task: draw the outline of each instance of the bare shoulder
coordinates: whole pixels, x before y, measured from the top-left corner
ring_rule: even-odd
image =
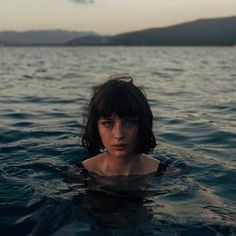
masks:
[[[160,162],[160,161],[151,156],[143,154],[142,155],[143,160],[144,159],[146,163],[155,164],[159,164]]]
[[[145,168],[147,170],[151,172],[153,172],[157,171],[160,163],[160,161],[148,155],[142,154],[142,159],[143,165]]]
[[[102,154],[98,154],[100,155],[95,156],[85,160],[85,161],[82,162],[82,163],[85,168],[86,169],[90,172],[96,172],[97,167],[96,169],[97,165],[98,167],[98,162],[101,162],[102,158]]]

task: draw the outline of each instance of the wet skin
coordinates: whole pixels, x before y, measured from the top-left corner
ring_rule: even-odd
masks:
[[[96,156],[90,158],[82,162],[84,166],[90,173],[94,173],[101,176],[117,176],[144,175],[155,172],[159,164],[159,161],[149,156],[145,155],[141,153],[136,153],[136,147],[138,143],[138,139],[139,131],[138,121],[137,117],[131,117],[121,118],[114,114],[110,117],[102,117],[97,121],[97,125],[100,137],[105,148],[104,152]]]
[[[117,116],[112,115],[114,116],[107,118],[103,118],[103,117],[98,120],[98,130],[103,144],[105,148],[108,155],[114,157],[128,157],[133,154],[134,151],[137,144],[138,136],[138,119],[135,117],[133,117],[122,119]]]

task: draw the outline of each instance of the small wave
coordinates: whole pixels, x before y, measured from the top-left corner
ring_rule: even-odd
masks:
[[[34,123],[32,122],[26,121],[24,122],[19,122],[12,124],[12,126],[19,127],[33,127],[34,125]]]
[[[57,166],[49,163],[36,162],[33,162],[29,163],[15,166],[14,168],[17,169],[27,169],[27,170],[31,169],[38,172],[38,171],[42,171],[47,172],[51,174],[55,177],[57,176],[64,177],[66,176],[66,167],[61,166]]]
[[[173,76],[170,75],[170,74],[163,72],[154,71],[150,74],[153,76],[157,76],[161,78],[171,79]]]
[[[14,112],[16,113],[9,113],[1,115],[7,118],[18,119],[33,119],[34,117],[34,115],[33,114],[25,113],[18,113]]]
[[[211,131],[211,135],[202,135],[198,137],[198,141],[197,139],[196,142],[208,144],[221,145],[222,148],[223,144],[225,147],[230,148],[235,148],[236,146],[235,147],[236,134],[233,132],[226,131],[222,130],[216,130],[212,132]]]
[[[63,99],[59,97],[37,97],[31,96],[27,96],[22,99],[22,103],[30,103],[47,104],[57,104],[55,103],[67,104],[76,102],[76,100],[72,99]]]
[[[4,144],[5,143],[14,142],[20,140],[36,138],[41,138],[56,137],[60,136],[65,135],[65,132],[59,131],[43,131],[39,130],[31,131],[11,130],[7,130],[2,133],[1,136],[0,136]]]
[[[62,77],[66,79],[70,79],[73,78],[71,79],[78,78],[78,74],[76,73],[66,73],[68,74],[64,74]]]
[[[57,78],[55,77],[50,76],[46,75],[40,78],[43,80],[50,81],[57,80]]]
[[[161,133],[163,134],[159,134],[159,138],[162,140],[165,140],[169,142],[182,143],[187,140],[188,140],[188,136],[180,135],[182,134],[172,133]]]
[[[31,75],[23,75],[22,79],[34,79],[35,77]]]
[[[184,72],[184,69],[180,68],[174,68],[168,67],[170,68],[164,68],[165,71],[169,71],[178,72]]]
[[[38,69],[37,68],[36,73],[46,73],[47,71],[47,69]]]
[[[55,112],[45,112],[44,115],[49,117],[62,118],[66,118],[70,117],[70,115],[66,113],[57,111],[53,111]]]

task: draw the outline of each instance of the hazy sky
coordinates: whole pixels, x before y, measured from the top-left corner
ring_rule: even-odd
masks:
[[[0,31],[7,30],[15,30],[20,31],[32,29],[61,29],[81,31],[94,31],[103,34],[111,34],[148,28],[153,27],[159,27],[166,26],[202,18],[207,18],[231,16],[236,15],[236,0],[0,0]]]

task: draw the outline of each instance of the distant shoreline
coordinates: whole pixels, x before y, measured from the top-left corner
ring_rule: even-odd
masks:
[[[111,36],[100,35],[93,32],[77,32],[61,30],[44,30],[38,31],[36,30],[21,32],[6,31],[0,32],[0,47],[59,47],[96,46],[102,46],[106,47],[111,46],[124,46],[133,47],[138,46],[147,47],[151,46],[168,47],[210,47],[215,46],[220,47],[224,46],[233,47],[236,45],[236,16],[223,18],[204,19],[188,22],[167,27],[155,28],[123,33]]]

